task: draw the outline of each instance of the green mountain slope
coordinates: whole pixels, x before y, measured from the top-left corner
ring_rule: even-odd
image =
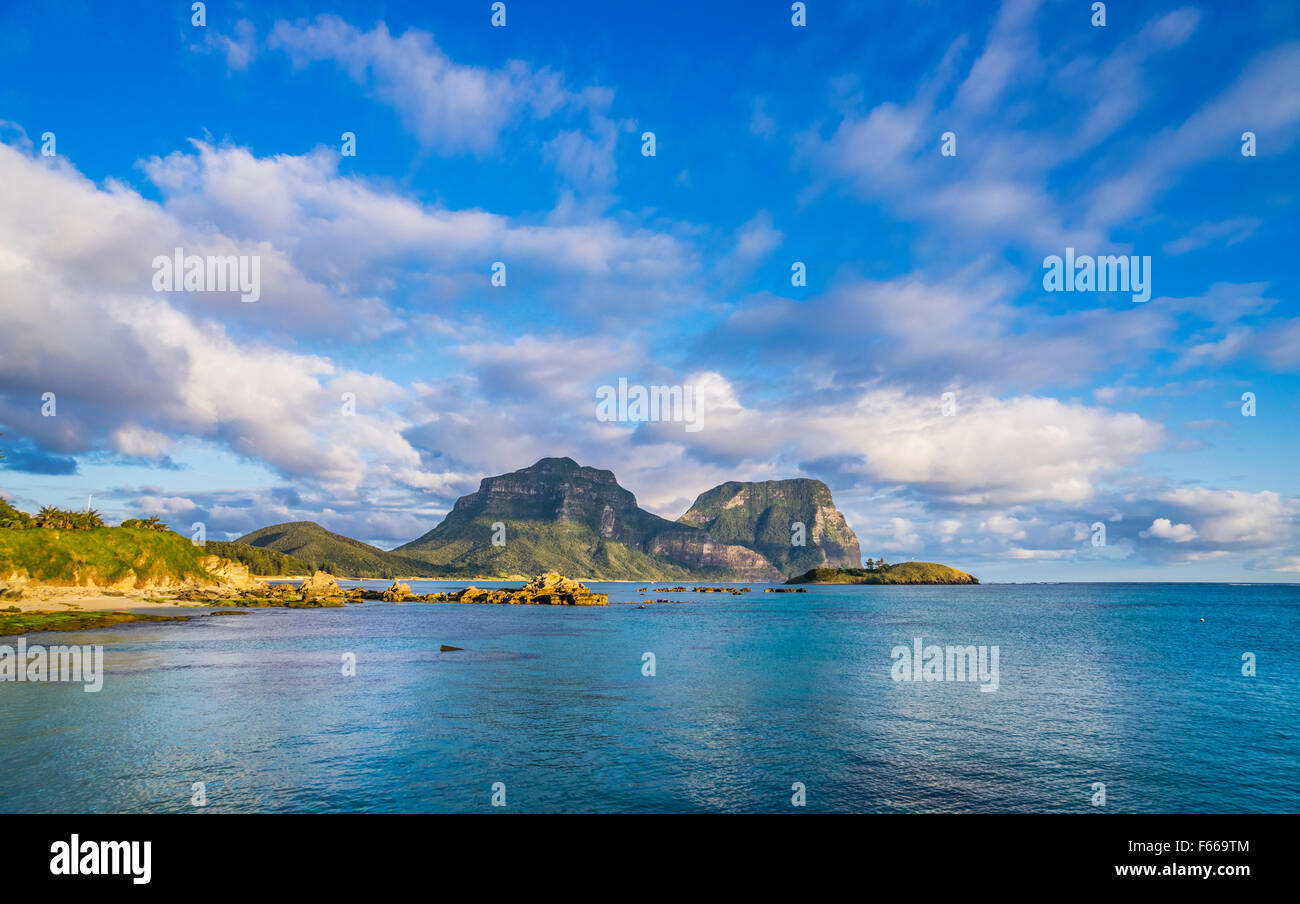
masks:
[[[544,571],[553,571],[583,579],[628,580],[688,579],[690,575],[685,569],[600,535],[583,523],[511,519],[505,523],[504,545],[492,545],[493,521],[477,518],[467,522],[455,522],[429,543],[401,548],[407,555],[423,557],[424,561],[457,576],[512,579],[528,577]]]
[[[796,574],[809,569],[825,567],[857,567],[861,562],[858,539],[834,504],[829,488],[820,480],[802,478],[759,482],[727,482],[702,494],[678,521],[705,530],[719,542],[742,545],[761,553],[784,575]],[[802,537],[796,528],[802,524]],[[795,545],[800,538],[804,545]]]
[[[439,576],[439,572],[426,562],[412,560],[327,530],[313,521],[283,523],[263,528],[243,536],[234,542],[286,554],[306,565],[309,570],[323,570],[340,577],[367,578],[387,578],[407,576]]]
[[[458,500],[441,525],[393,552],[469,575],[533,574],[550,570],[583,577],[613,579],[671,579],[735,577],[746,580],[778,579],[779,574],[762,555],[742,546],[722,543],[697,528],[664,519],[638,508],[634,495],[619,485],[610,471],[580,466],[570,458],[544,458],[527,469],[482,479],[479,490]],[[493,545],[493,537],[504,534],[504,545]]]
[[[717,580],[778,581],[793,573],[815,567],[858,563],[858,542],[821,481],[804,479],[726,484],[702,494],[684,517],[675,522],[640,509],[633,494],[618,484],[612,471],[582,466],[570,458],[543,458],[530,467],[482,479],[477,491],[460,498],[442,522],[422,536],[390,552],[333,533],[312,522],[294,522],[264,528],[240,538],[240,543],[285,554],[309,566],[347,577],[527,577],[550,570],[581,578],[616,580]],[[791,524],[804,524],[805,546],[792,545]],[[258,567],[289,568],[287,563],[267,563]]]
[[[249,569],[251,574],[260,576],[301,575],[311,574],[313,570],[311,565],[283,552],[239,542],[214,541],[208,540],[204,547],[207,554],[219,556],[246,565]]]

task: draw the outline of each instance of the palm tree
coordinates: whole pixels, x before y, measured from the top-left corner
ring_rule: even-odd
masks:
[[[65,514],[55,507],[46,505],[41,507],[35,519],[35,524],[38,528],[49,529],[61,529],[66,527],[66,521]]]
[[[122,528],[165,531],[169,529],[167,524],[163,523],[158,516],[149,516],[142,519],[126,519],[121,524]]]
[[[39,528],[67,530],[85,530],[104,526],[101,514],[97,511],[92,509],[85,512],[76,512],[64,510],[51,506],[43,506],[34,520],[34,525]]]

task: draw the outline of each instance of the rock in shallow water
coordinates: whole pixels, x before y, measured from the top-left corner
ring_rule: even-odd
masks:
[[[393,583],[380,597],[383,601],[394,602],[400,602],[414,597],[409,584],[397,582],[395,579]]]
[[[302,600],[307,600],[327,597],[342,596],[343,592],[339,587],[333,576],[326,572],[317,571],[297,589]]]
[[[566,578],[554,572],[547,572],[532,579],[518,590],[491,590],[469,587],[462,590],[425,597],[427,601],[489,604],[603,606],[608,604],[608,595],[593,592],[580,582]]]

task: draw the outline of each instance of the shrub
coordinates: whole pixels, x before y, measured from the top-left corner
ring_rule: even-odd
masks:
[[[16,509],[5,500],[0,497],[0,528],[26,529],[31,527],[33,519],[26,513]]]
[[[60,509],[50,506],[43,506],[33,522],[35,527],[46,529],[75,530],[85,530],[104,527],[104,523],[99,512],[92,509],[85,512],[79,512]]]
[[[161,522],[158,516],[150,516],[143,519],[129,519],[125,520],[121,523],[121,527],[132,529],[142,529],[162,531],[167,531],[169,528],[167,524]]]

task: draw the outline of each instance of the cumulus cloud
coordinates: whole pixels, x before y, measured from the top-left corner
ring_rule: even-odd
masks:
[[[1158,495],[1156,499],[1177,509],[1179,520],[1185,519],[1195,528],[1194,535],[1186,538],[1203,541],[1203,549],[1228,549],[1271,548],[1294,541],[1300,521],[1300,505],[1296,500],[1272,491],[1255,492],[1198,487],[1173,489]]]
[[[690,377],[704,391],[704,430],[675,439],[703,460],[733,463],[749,461],[812,462],[826,458],[838,461],[838,472],[877,484],[904,484],[919,491],[943,495],[955,503],[973,505],[1056,501],[1077,502],[1091,498],[1103,476],[1120,470],[1163,445],[1165,428],[1138,416],[1033,396],[1000,398],[982,394],[959,395],[956,415],[945,416],[942,397],[917,395],[896,387],[878,387],[827,401],[799,398],[749,408],[723,374],[711,372]],[[660,441],[670,438],[673,425],[661,424],[650,435]]]
[[[1197,532],[1190,524],[1174,524],[1167,518],[1156,518],[1148,529],[1140,532],[1141,537],[1167,540],[1177,543],[1186,543],[1196,538]]]
[[[313,480],[344,493],[356,493],[366,482],[419,473],[419,455],[400,435],[406,425],[387,405],[403,393],[395,383],[336,364],[327,358],[232,336],[241,317],[266,309],[308,302],[316,319],[347,304],[284,263],[270,269],[277,281],[257,305],[244,305],[221,293],[175,296],[151,290],[152,256],[174,246],[258,253],[274,260],[276,250],[191,227],[118,183],[101,190],[63,163],[51,164],[0,145],[0,182],[13,187],[15,201],[0,212],[0,346],[0,422],[45,450],[66,455],[107,449],[129,457],[155,458],[166,454],[175,435],[220,442],[238,455],[263,462],[279,472]],[[360,398],[356,417],[343,418],[340,398],[348,390]],[[54,393],[57,416],[42,417],[42,395]]]
[[[339,154],[325,148],[303,156],[279,155],[260,159],[244,148],[218,147],[196,140],[193,153],[176,153],[144,162],[145,171],[163,193],[165,209],[180,220],[210,224],[245,241],[270,242],[299,268],[338,290],[359,284],[379,290],[394,270],[414,259],[436,272],[461,276],[461,285],[487,285],[487,263],[500,259],[510,265],[530,264],[544,271],[613,282],[670,280],[694,270],[693,251],[671,235],[642,228],[629,228],[604,217],[564,222],[541,220],[531,223],[478,209],[456,210],[429,205],[338,173]]]
[[[815,476],[828,481],[868,552],[955,561],[1209,561],[1232,555],[1261,569],[1297,570],[1297,500],[1279,494],[1169,485],[1152,475],[1149,458],[1169,442],[1157,403],[1179,397],[1177,419],[1193,429],[1218,423],[1190,397],[1210,380],[1137,384],[1143,373],[1236,366],[1292,371],[1300,359],[1300,319],[1283,316],[1267,283],[1216,284],[1201,295],[1095,308],[1024,301],[1027,265],[985,251],[991,239],[1008,249],[1098,241],[1230,139],[1244,110],[1271,155],[1294,138],[1294,47],[1248,59],[1220,96],[1154,138],[1121,134],[1150,105],[1157,66],[1199,28],[1193,8],[1162,12],[1093,56],[1039,41],[1039,4],[1011,0],[970,55],[960,38],[909,94],[872,102],[847,79],[836,87],[844,105],[797,137],[796,152],[812,183],[804,203],[833,187],[899,218],[922,223],[914,250],[944,249],[945,260],[912,272],[870,260],[818,275],[823,293],[733,295],[780,246],[803,212],[752,208],[715,227],[673,221],[654,211],[606,213],[618,188],[617,146],[632,124],[616,115],[611,90],[572,87],[562,74],[519,61],[483,66],[456,61],[427,32],[355,27],[334,16],[276,24],[263,43],[247,21],[203,46],[240,72],[284,52],[299,66],[334,66],[392,110],[428,153],[475,155],[479,167],[527,148],[555,176],[557,200],[548,209],[508,214],[420,199],[397,184],[343,173],[335,149],[266,156],[208,139],[140,163],[152,189],[88,180],[61,159],[34,158],[24,132],[0,156],[0,392],[7,471],[58,477],[107,460],[164,469],[193,449],[269,472],[268,484],[113,488],[129,507],[232,536],[275,521],[313,519],[336,531],[391,545],[423,532],[480,479],[555,454],[613,470],[650,510],[675,518],[702,491],[723,481]],[[258,254],[263,263],[263,301],[248,306],[220,293],[160,294],[149,289],[150,260],[178,246],[197,254]],[[596,421],[595,387],[618,381],[693,386],[704,401],[703,429]],[[1268,233],[1256,217],[1219,217],[1179,229],[1164,251],[1176,255]],[[740,113],[753,147],[774,151],[782,135],[761,97]],[[508,261],[511,289],[485,299],[489,261]],[[1105,179],[1095,193],[1071,192],[1072,176],[1095,162]],[[707,163],[673,164],[680,185],[709,178]],[[939,157],[938,134],[957,131],[960,157]],[[47,390],[59,396],[59,417],[40,418],[38,399]],[[1061,396],[1062,385],[1093,391],[1093,405]],[[1091,543],[1098,521],[1109,531],[1105,546]]]
[[[113,431],[109,437],[109,444],[116,451],[126,456],[148,458],[160,458],[170,450],[173,444],[170,436],[159,431],[146,429],[136,424],[127,424]]]

